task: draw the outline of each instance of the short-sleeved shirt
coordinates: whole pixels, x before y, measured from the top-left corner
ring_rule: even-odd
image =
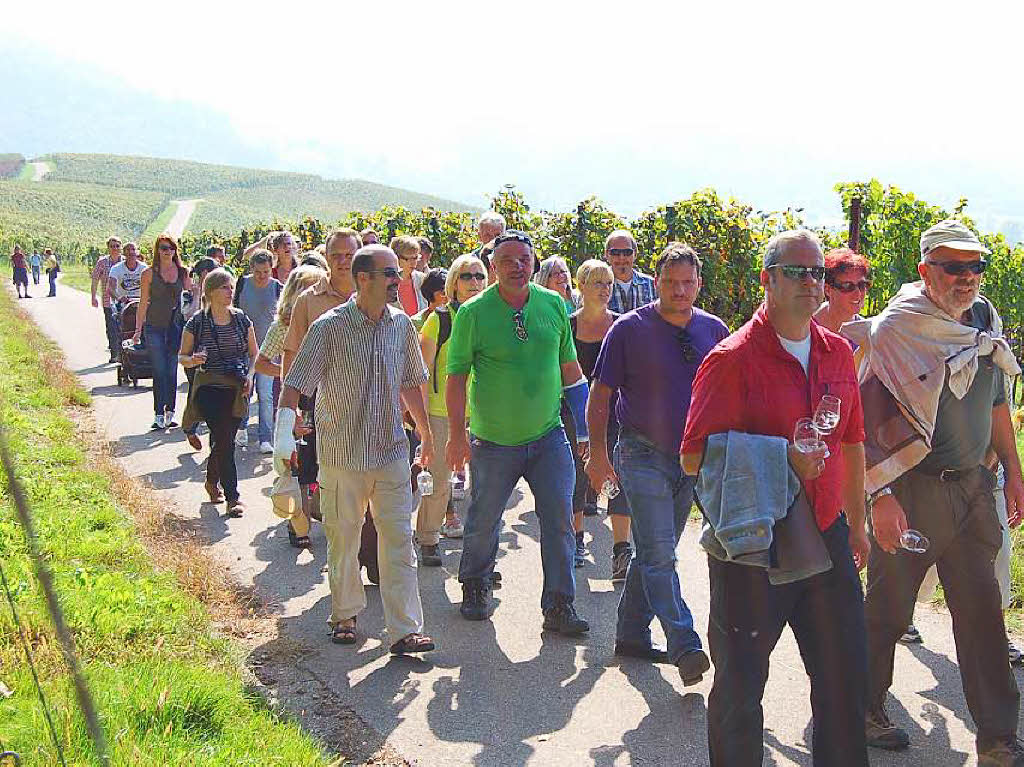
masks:
[[[977,370],[971,385],[962,399],[957,399],[948,388],[948,373],[940,395],[930,452],[916,467],[933,475],[945,469],[968,469],[980,465],[991,442],[992,407],[1006,402],[1005,377],[1000,369],[993,363],[991,355],[979,356]],[[961,321],[965,324],[980,330],[989,330],[991,325],[989,305],[980,297],[965,314]]]
[[[863,442],[865,434],[859,388],[851,349],[846,340],[814,322],[810,324],[811,346],[808,376],[796,358],[784,350],[762,304],[749,322],[714,348],[700,366],[694,384],[681,452],[701,454],[707,436],[732,430],[755,434],[783,437],[791,441],[796,421],[802,417],[809,417],[823,395],[830,394],[841,398],[841,417],[836,429],[824,438],[831,451],[819,478],[803,483],[820,529],[825,530],[835,522],[841,510],[844,467],[840,443],[855,444]]]
[[[11,259],[13,269],[26,269],[26,259],[23,253],[13,253]]]
[[[129,270],[125,260],[121,259],[109,269],[108,278],[115,280],[115,287],[113,299],[119,301],[125,298],[136,300],[140,299],[142,273],[149,268],[147,264],[137,260],[135,270]]]
[[[403,389],[416,389],[428,379],[420,348],[417,334],[408,316],[391,306],[386,306],[382,318],[375,322],[370,320],[352,299],[322,315],[311,325],[284,382],[310,397],[316,392],[317,453],[320,464],[358,471],[373,470],[408,456],[408,444],[403,425],[403,406],[399,396]]]
[[[695,307],[685,330],[666,321],[659,312],[655,302],[624,314],[612,325],[602,344],[595,370],[596,379],[618,393],[615,411],[620,426],[640,433],[665,453],[673,456],[678,452],[690,402],[692,385],[700,362],[716,344],[729,335],[728,327],[716,316]],[[682,346],[684,338],[691,344],[694,351],[690,362],[686,361]]]
[[[428,384],[428,413],[434,416],[447,417],[446,389],[448,352],[451,336],[439,349],[435,349],[435,356],[434,365],[428,370],[430,377]],[[434,342],[436,347],[440,332],[440,319],[436,310],[421,312],[420,315],[426,315],[420,330],[422,337],[429,338]],[[472,395],[473,380],[471,375],[467,385],[467,391],[470,399]],[[454,317],[457,307],[449,304],[447,309]]]
[[[252,320],[256,337],[258,343],[262,343],[274,319],[278,300],[282,287],[278,281],[272,278],[264,288],[256,286],[253,277],[245,277],[242,282],[236,305]]]
[[[282,323],[279,319],[275,319],[268,330],[262,342],[260,349],[260,353],[272,361],[276,358],[280,356],[284,349],[284,343],[288,330],[288,325]]]
[[[40,267],[42,263],[42,257],[37,253],[33,253],[29,258],[30,265],[34,268]]]
[[[504,446],[522,445],[536,440],[560,425],[560,408],[562,389],[561,364],[577,359],[571,328],[562,296],[535,283],[529,283],[529,297],[522,310],[522,321],[527,333],[527,341],[517,337],[516,311],[501,298],[497,284],[491,286],[462,305],[455,316],[447,356],[448,375],[474,375],[474,385],[469,394],[470,430],[478,438]]]
[[[249,364],[248,332],[252,323],[244,313],[232,307],[230,311],[232,315],[231,322],[225,325],[219,325],[214,322],[209,311],[200,311],[193,315],[186,323],[184,327],[194,338],[193,349],[203,347],[207,353],[207,359],[203,366],[207,371],[215,373],[227,373],[232,371],[235,364],[240,361]]]
[[[653,302],[657,297],[654,278],[638,271],[634,271],[629,283],[624,285],[616,279],[614,281],[608,307],[613,312],[622,314]]]
[[[104,308],[111,306],[111,299],[108,288],[108,279],[110,270],[115,263],[119,263],[122,259],[120,258],[115,262],[112,263],[109,256],[103,256],[97,260],[91,275],[92,280],[99,283],[101,287],[101,303]]]
[[[294,353],[298,351],[307,332],[313,322],[323,314],[341,305],[350,299],[352,294],[343,294],[338,292],[331,285],[326,275],[315,285],[307,289],[299,296],[294,305],[284,345],[285,350]]]

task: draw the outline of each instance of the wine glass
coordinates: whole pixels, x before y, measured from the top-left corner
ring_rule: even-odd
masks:
[[[314,428],[314,413],[311,411],[303,411],[303,417],[302,424],[306,429],[311,430]],[[305,446],[309,444],[305,439],[306,435],[302,434],[296,441],[296,446]]]
[[[821,399],[814,413],[813,420],[818,431],[822,434],[829,434],[839,425],[841,410],[841,399],[836,396],[826,394]]]
[[[606,479],[602,485],[601,492],[609,500],[616,498],[620,492],[619,486],[611,479]]]
[[[804,417],[797,420],[793,437],[794,443],[798,450],[805,453],[826,449],[826,445],[820,438],[820,431],[813,420],[810,418]]]
[[[202,359],[196,369],[201,372],[205,372],[205,363],[207,360],[207,351],[205,346],[199,345],[193,351],[193,356],[202,357]]]
[[[912,553],[921,554],[927,552],[929,545],[929,539],[920,532],[913,529],[907,529],[900,535],[900,544],[902,548]]]

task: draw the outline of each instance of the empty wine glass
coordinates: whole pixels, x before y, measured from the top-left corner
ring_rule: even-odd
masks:
[[[830,434],[838,425],[840,420],[841,408],[841,398],[831,395],[824,395],[818,405],[814,413],[813,420],[818,431],[822,434]]]
[[[793,437],[794,443],[798,450],[806,453],[818,451],[826,448],[825,444],[820,438],[820,432],[814,422],[811,418],[804,417],[797,420]]]
[[[929,539],[920,532],[913,529],[907,529],[900,535],[900,544],[902,548],[913,553],[920,554],[926,552],[929,546]]]
[[[205,372],[205,363],[207,359],[207,351],[205,346],[199,345],[193,351],[193,355],[197,357],[203,357],[196,369],[201,372]]]
[[[303,411],[303,418],[302,423],[305,428],[311,430],[314,428],[314,415],[313,411]],[[306,434],[300,436],[296,443],[297,446],[305,446],[309,444],[305,438]]]
[[[619,495],[620,489],[616,483],[610,479],[606,479],[602,485],[601,492],[609,500],[613,499]]]

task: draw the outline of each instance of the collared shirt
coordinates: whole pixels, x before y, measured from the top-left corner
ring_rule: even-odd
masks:
[[[352,293],[344,294],[336,291],[325,276],[318,283],[307,289],[297,299],[293,309],[287,335],[284,342],[284,350],[294,353],[298,351],[307,332],[315,320],[323,314],[341,305],[350,299]]]
[[[93,280],[98,280],[102,289],[102,306],[106,308],[111,306],[111,297],[109,293],[108,279],[110,270],[113,265],[122,261],[121,257],[113,264],[108,256],[104,256],[97,260],[91,275]]]
[[[607,307],[613,312],[622,314],[652,302],[657,298],[655,286],[653,278],[638,271],[634,270],[628,289],[624,289],[617,279],[613,279],[612,293]]]
[[[428,379],[428,373],[420,351],[418,335],[409,318],[401,311],[387,305],[380,321],[370,321],[352,299],[315,320],[306,335],[284,382],[308,396],[317,393],[315,413],[318,459],[322,464],[358,471],[374,470],[408,455],[408,443],[403,426],[403,408],[400,398],[401,389],[416,389]]]
[[[808,373],[804,371],[799,361],[783,348],[762,304],[749,323],[723,341],[708,354],[697,373],[681,449],[682,453],[702,453],[705,439],[712,434],[733,430],[756,434],[784,437],[791,442],[796,421],[802,417],[809,417],[825,393],[841,398],[841,419],[835,430],[823,438],[831,451],[823,472],[817,479],[803,483],[820,529],[825,530],[835,522],[842,507],[843,465],[841,443],[854,444],[863,442],[865,437],[859,387],[850,346],[844,339],[812,321],[810,326],[811,348]]]

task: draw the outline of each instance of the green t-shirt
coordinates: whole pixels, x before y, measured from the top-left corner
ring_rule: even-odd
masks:
[[[500,296],[497,283],[462,305],[455,317],[447,353],[447,374],[452,375],[473,375],[474,385],[469,393],[470,431],[481,439],[507,446],[522,445],[533,441],[560,425],[560,404],[562,392],[561,364],[575,360],[576,352],[565,303],[557,293],[530,282],[528,299],[522,310],[528,340],[519,340],[513,310]]]

